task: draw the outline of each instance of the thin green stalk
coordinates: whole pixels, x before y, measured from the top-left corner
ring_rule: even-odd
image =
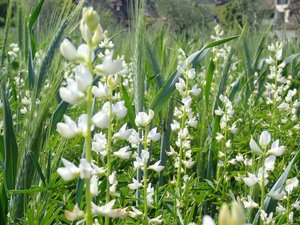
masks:
[[[110,186],[109,179],[108,179],[111,174],[112,164],[111,166],[112,160],[111,152],[112,150],[112,144],[111,146],[112,140],[112,119],[113,115],[112,110],[112,96],[110,96],[109,101],[109,112],[110,124],[108,128],[108,137],[107,154],[107,179],[106,196],[106,202],[107,204],[110,200]],[[105,218],[105,225],[109,225],[110,218],[107,216]]]
[[[262,174],[261,189],[261,210],[264,210],[265,206],[264,208],[265,192],[265,175],[264,177],[265,170],[265,166],[264,162],[266,157],[266,146],[263,150],[262,163]]]
[[[87,90],[87,114],[88,118],[87,123],[87,132],[85,140],[86,144],[86,159],[88,163],[91,163],[92,159],[91,152],[91,132],[92,120],[91,122],[92,116],[92,86],[90,85]],[[86,225],[92,225],[93,223],[93,219],[91,206],[92,200],[92,196],[90,192],[90,186],[91,182],[90,178],[86,178],[88,179],[85,179],[86,186],[85,190],[86,204]]]
[[[287,221],[285,222],[289,223],[289,219],[290,209],[290,194],[287,194],[287,202],[286,217]]]
[[[144,162],[143,173],[143,180],[144,198],[144,225],[148,225],[148,211],[147,194],[147,189],[148,185],[147,178],[147,162]],[[147,150],[147,142],[148,130],[149,129],[145,128],[145,131],[143,139],[144,150]]]

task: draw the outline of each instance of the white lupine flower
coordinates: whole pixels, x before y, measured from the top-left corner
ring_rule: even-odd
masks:
[[[148,167],[148,169],[149,169],[153,170],[157,172],[161,172],[164,168],[165,167],[160,165],[161,160],[158,161],[154,164]]]
[[[113,137],[116,138],[118,138],[122,140],[128,140],[130,135],[131,135],[132,131],[132,129],[126,129],[127,127],[127,123],[125,123],[120,129],[117,133],[115,133]]]
[[[277,156],[281,156],[284,152],[285,148],[284,150],[284,146],[279,146],[279,140],[277,140],[273,142],[271,148],[268,152],[268,154],[271,154]]]
[[[163,222],[162,215],[160,215],[154,218],[150,219],[149,220],[149,224],[161,224]]]
[[[215,222],[214,221],[210,216],[206,215],[203,217],[203,220],[202,225],[215,225]]]
[[[151,183],[149,183],[147,189],[147,202],[148,206],[152,206],[152,205],[154,202],[153,198],[154,194],[154,187],[151,187]]]
[[[92,174],[93,175],[98,175],[96,176],[100,175],[104,175],[106,173],[106,169],[103,167],[99,167],[94,163],[92,161],[91,165],[93,169]]]
[[[262,154],[263,154],[262,150],[261,150],[255,141],[251,138],[251,139],[249,144],[252,151],[261,155]]]
[[[128,151],[129,147],[130,146],[126,146],[113,153],[114,155],[121,159],[129,159],[130,155],[131,155],[131,151]]]
[[[191,97],[190,96],[186,96],[188,97],[182,98],[182,102],[187,110],[188,112],[189,110],[188,109],[190,108],[192,101]]]
[[[92,121],[94,124],[96,126],[103,129],[104,128],[108,128],[110,125],[110,119],[109,112],[105,109],[101,108],[103,109],[101,110],[92,117]]]
[[[187,71],[187,77],[192,80],[193,79],[195,78],[196,74],[196,72],[194,68],[193,68]]]
[[[300,201],[297,199],[292,205],[292,207],[298,210],[300,210]]]
[[[272,211],[269,215],[263,210],[260,211],[260,216],[263,221],[267,224],[271,223],[273,219],[273,213]]]
[[[142,157],[136,156],[136,160],[133,162],[135,170],[136,169],[141,169],[144,165],[144,163],[142,159],[140,158]]]
[[[68,60],[72,61],[76,59],[77,57],[77,51],[74,45],[73,45],[66,37],[60,45],[60,51],[63,56]]]
[[[196,83],[195,85],[193,85],[191,90],[188,92],[194,96],[198,96],[200,94],[201,90],[200,87],[199,89]]]
[[[93,203],[92,204],[92,211],[93,215],[107,216],[111,218],[125,218],[128,214],[129,213],[125,210],[127,209],[112,209],[115,203],[115,199],[102,206],[98,206]]]
[[[177,153],[171,145],[170,147],[170,151],[168,151],[165,153],[169,156],[173,156],[178,154]]]
[[[173,119],[173,123],[171,125],[171,130],[174,131],[175,131],[180,129],[180,125],[178,121],[174,120]]]
[[[83,92],[80,91],[76,81],[70,78],[67,78],[67,86],[65,87],[61,87],[59,90],[60,96],[64,101],[69,103],[72,104],[77,104],[84,96]]]
[[[93,170],[93,169],[90,163],[89,164],[85,158],[81,158],[83,159],[80,159],[80,163],[79,167],[80,171],[80,175],[81,179],[89,179],[91,177]]]
[[[99,80],[98,84],[98,88],[97,86],[93,86],[92,88],[92,92],[95,97],[100,98],[105,98],[109,96],[110,95],[110,91],[109,87],[105,84],[102,84]]]
[[[89,85],[91,85],[93,81],[93,77],[89,70],[82,64],[81,64],[75,67],[75,78],[77,85],[78,89],[82,92],[86,91]]]
[[[269,132],[267,131],[263,131],[260,136],[259,142],[260,146],[265,147],[269,144],[271,140],[271,136]]]
[[[133,178],[132,181],[133,179],[133,183],[128,184],[128,187],[132,190],[136,190],[143,186],[140,182],[137,182],[139,181]]]
[[[153,141],[158,141],[160,138],[160,133],[157,132],[157,127],[156,127],[152,129],[150,129],[152,130],[148,133],[147,138]]]
[[[65,123],[59,122],[57,125],[57,132],[62,136],[66,138],[70,138],[75,137],[75,136],[80,134],[81,132],[81,131],[78,127],[75,121],[72,120],[69,116],[65,115],[64,114],[64,119]]]
[[[225,137],[220,133],[217,132],[216,140],[219,142]]]
[[[276,212],[281,214],[285,212],[286,211],[286,207],[285,209],[279,202],[278,205],[276,207]]]
[[[224,112],[219,106],[217,110],[215,110],[215,114],[219,116],[221,116],[225,113]]]
[[[137,130],[132,130],[132,131],[128,139],[128,140],[132,145],[136,147],[137,145],[141,140],[139,137],[139,134],[135,131]]]
[[[193,128],[197,126],[198,122],[196,119],[196,117],[194,117],[190,118],[187,122],[187,123],[190,127],[194,127]]]
[[[110,185],[111,185],[109,191],[111,192],[109,193],[116,194],[116,187],[118,183],[117,179],[116,178],[116,171],[113,171],[112,173],[108,178]]]
[[[98,194],[98,177],[95,175],[94,174],[91,178],[90,188],[90,192],[95,198]]]
[[[298,187],[299,185],[299,180],[295,177],[291,179],[288,179],[286,182],[285,190],[286,190],[288,194],[291,194],[294,188]]]
[[[127,108],[124,106],[125,102],[126,101],[119,101],[121,102],[117,102],[117,103],[112,105],[112,111],[116,116],[118,118],[124,118],[126,116],[127,112]]]
[[[98,133],[94,135],[94,141],[92,143],[92,150],[99,154],[103,155],[101,156],[106,156],[107,152],[106,148],[107,146],[107,140],[104,134],[101,133],[103,132],[99,133]]]
[[[145,126],[149,124],[153,118],[154,116],[154,112],[150,109],[148,114],[145,112],[140,112],[136,115],[135,122],[137,126]]]
[[[286,192],[283,190],[276,190],[273,192],[269,192],[267,195],[276,200],[280,200],[284,198],[286,196]]]
[[[244,183],[248,186],[251,187],[257,183],[258,181],[258,179],[254,174],[247,172],[248,176],[249,177],[243,178]]]
[[[83,218],[85,213],[83,212],[85,211],[80,210],[80,209],[77,204],[76,204],[73,209],[72,211],[65,210],[65,216],[69,221],[73,221]]]
[[[96,71],[101,74],[106,76],[109,75],[113,75],[119,73],[123,68],[123,59],[113,60],[113,53],[111,52],[107,54],[104,57],[102,64],[96,66]]]
[[[182,162],[186,168],[191,168],[194,164],[194,162],[192,158],[191,158],[187,160],[182,160]]]
[[[276,157],[273,155],[270,156],[265,159],[265,163],[264,161],[266,171],[273,171],[274,169],[274,168]]]
[[[245,208],[257,208],[260,206],[250,198],[252,197],[248,195],[247,197],[248,201],[244,200],[243,203]]]
[[[176,89],[181,92],[183,92],[185,90],[186,86],[185,81],[181,78],[180,77],[178,81],[175,85]]]
[[[63,158],[61,159],[64,165],[64,167],[61,167],[57,169],[57,173],[61,176],[63,180],[68,181],[72,180],[76,178],[80,175],[80,169],[77,167],[71,162]]]
[[[130,212],[129,211],[129,216],[133,218],[135,218],[142,215],[143,213],[137,209],[133,206],[131,206],[131,209],[134,211]]]

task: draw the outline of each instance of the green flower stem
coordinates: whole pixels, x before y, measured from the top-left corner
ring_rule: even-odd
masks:
[[[91,132],[92,120],[91,122],[92,116],[92,86],[90,85],[87,90],[87,113],[88,117],[87,124],[87,133],[85,138],[86,146],[86,159],[88,163],[91,163],[92,159],[91,152]],[[86,187],[85,187],[86,207],[86,216],[85,214],[86,220],[86,225],[92,225],[93,223],[93,218],[91,206],[92,200],[92,196],[90,192],[90,182],[91,184],[90,178],[86,178],[85,181]]]
[[[144,225],[148,225],[148,212],[147,195],[147,191],[148,183],[147,178],[147,162],[144,162],[143,173],[143,180],[144,198]],[[145,131],[143,138],[143,150],[147,150],[147,142],[148,130],[146,126]]]
[[[263,149],[262,164],[262,175],[261,190],[261,210],[264,210],[265,206],[264,208],[265,191],[265,179],[264,175],[265,171],[265,165],[264,160],[265,162],[267,148],[266,147]]]
[[[286,222],[288,225],[289,221],[290,207],[290,194],[287,194],[287,202],[286,217]]]
[[[112,92],[111,95],[109,99],[109,112],[110,124],[108,128],[108,136],[107,155],[107,178],[106,197],[106,202],[107,204],[110,200],[110,189],[109,176],[111,175],[112,165],[111,166],[112,162],[112,124],[113,117],[112,108]],[[105,225],[109,225],[110,218],[107,216],[105,218]]]

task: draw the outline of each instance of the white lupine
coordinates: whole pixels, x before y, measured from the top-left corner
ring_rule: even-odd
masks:
[[[114,194],[115,196],[116,194],[116,187],[118,183],[117,179],[116,178],[116,171],[113,171],[112,173],[108,178],[110,185],[111,185],[109,189],[110,193]]]
[[[147,189],[147,203],[149,206],[153,206],[152,205],[154,202],[153,198],[154,194],[154,187],[152,187],[151,183],[149,183]]]
[[[80,169],[77,167],[71,162],[63,158],[61,159],[64,165],[64,167],[61,167],[57,169],[57,173],[61,176],[63,180],[68,181],[72,180],[76,178],[80,175]]]
[[[131,206],[131,209],[134,211],[129,212],[129,216],[133,218],[135,218],[142,215],[143,213],[137,209],[133,206]]]
[[[128,184],[128,187],[132,190],[136,190],[143,186],[140,182],[137,181],[139,180],[137,180],[133,178],[133,180],[132,178],[133,183]]]
[[[150,219],[149,220],[149,224],[159,224],[163,223],[162,215],[160,215],[154,218]]]
[[[95,175],[94,174],[91,178],[90,188],[90,192],[95,198],[98,194],[98,177]]]
[[[176,89],[180,92],[183,93],[184,89],[185,91],[186,86],[185,81],[181,78],[180,77],[178,81],[175,85]]]
[[[79,167],[80,171],[80,175],[81,179],[87,179],[91,178],[91,177],[93,170],[93,169],[90,163],[84,158],[82,158],[81,160],[80,158],[80,163]]]
[[[131,135],[132,131],[132,129],[126,129],[127,127],[127,123],[125,123],[120,129],[117,133],[115,133],[113,137],[116,138],[118,138],[122,140],[128,140],[130,135]]]
[[[273,171],[274,169],[276,157],[274,155],[270,155],[272,156],[267,157],[264,162],[266,171]]]
[[[148,114],[145,112],[140,112],[136,115],[135,122],[137,126],[145,126],[149,124],[153,118],[154,116],[154,112],[151,110],[150,109]]]
[[[196,74],[196,72],[194,68],[193,68],[187,71],[187,78],[191,80],[195,78]]]
[[[274,199],[276,200],[280,200],[284,198],[286,196],[286,192],[283,190],[277,189],[279,190],[272,191],[274,192],[269,192],[268,195],[269,196]]]
[[[277,140],[273,142],[271,146],[271,148],[272,149],[268,150],[268,154],[271,154],[277,156],[281,156],[284,152],[285,149],[284,146],[279,146],[279,140]]]
[[[243,178],[244,183],[248,186],[251,187],[257,183],[258,181],[258,179],[254,174],[247,172],[248,176],[249,177]]]
[[[75,78],[77,85],[78,89],[82,92],[86,91],[89,85],[91,85],[93,81],[93,77],[89,70],[82,64],[78,65],[80,66],[75,67]]]
[[[80,134],[81,132],[81,131],[78,127],[75,121],[72,120],[69,116],[65,115],[64,114],[64,119],[65,123],[59,122],[57,125],[57,132],[62,136],[66,138],[70,138],[75,137],[75,136]]]
[[[189,92],[191,94],[194,96],[198,96],[200,94],[201,90],[200,87],[199,89],[196,83]]]
[[[299,186],[299,180],[295,177],[291,179],[288,179],[286,182],[285,190],[286,190],[288,194],[291,194],[294,189]]]
[[[92,92],[95,97],[102,99],[108,97],[110,95],[110,91],[109,87],[105,84],[104,84],[99,81],[98,84],[98,86],[93,86],[92,88]]]
[[[149,166],[148,169],[154,170],[156,172],[161,172],[164,168],[165,167],[160,165],[161,161],[160,159],[159,161],[158,161],[154,164]]]
[[[98,206],[93,203],[92,204],[92,211],[93,215],[106,216],[112,218],[125,218],[128,214],[129,213],[125,210],[127,209],[112,209],[115,203],[115,199],[111,201],[102,206]]]
[[[101,74],[106,76],[109,75],[113,75],[119,73],[123,68],[123,59],[113,60],[113,53],[111,52],[107,54],[104,57],[102,64],[96,66],[96,71]]]
[[[194,164],[194,162],[192,158],[191,158],[187,160],[182,160],[182,162],[186,168],[191,168]]]
[[[215,222],[214,221],[210,216],[206,215],[203,217],[202,225],[215,225]]]
[[[255,202],[253,201],[250,195],[248,195],[247,198],[247,200],[244,200],[243,203],[245,208],[257,208],[260,206]]]
[[[99,133],[98,133],[94,135],[94,141],[92,143],[92,150],[99,154],[103,155],[101,156],[106,156],[107,152],[106,150],[107,146],[107,140],[104,134],[101,133],[103,132]]]
[[[262,154],[263,154],[262,150],[261,150],[255,141],[251,138],[251,139],[249,144],[252,151],[261,155]]]
[[[116,116],[118,118],[124,118],[126,116],[127,112],[127,108],[124,106],[125,102],[126,101],[119,101],[121,102],[117,102],[117,103],[112,105],[112,111]]]
[[[298,210],[300,210],[300,201],[297,199],[293,204],[292,202],[292,207]]]
[[[85,213],[83,212],[85,211],[80,210],[80,209],[76,203],[72,211],[70,211],[66,210],[65,213],[66,218],[70,221],[73,221],[83,218]]]
[[[92,117],[92,121],[95,126],[99,128],[108,128],[110,125],[110,120],[109,111],[108,113],[107,109],[103,109],[101,110]]]
[[[129,147],[130,146],[126,146],[122,148],[117,151],[116,150],[113,154],[119,158],[122,159],[129,159],[130,155],[131,155],[131,151],[128,151]]]
[[[132,130],[132,131],[128,139],[128,141],[134,146],[132,147],[137,147],[137,146],[140,142],[141,140],[138,133],[134,130]]]
[[[76,59],[77,57],[77,51],[74,45],[73,45],[66,37],[60,45],[60,51],[63,56],[68,60],[72,61]]]
[[[173,119],[173,123],[171,125],[171,130],[174,131],[175,131],[180,129],[180,125],[178,121],[174,120]]]
[[[152,141],[158,141],[160,138],[160,133],[157,132],[157,127],[156,127],[152,129],[151,130],[148,134],[147,138]]]
[[[74,80],[70,78],[67,78],[67,86],[65,87],[61,87],[59,90],[60,96],[64,101],[69,103],[72,104],[76,104],[80,102],[84,96],[83,92],[80,91],[77,85],[77,82]]]

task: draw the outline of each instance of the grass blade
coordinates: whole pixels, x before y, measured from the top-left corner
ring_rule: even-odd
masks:
[[[2,85],[2,89],[3,109],[3,118],[4,128],[3,126],[4,133],[4,137],[5,159],[5,169],[4,176],[6,188],[6,190],[10,190],[15,188],[17,173],[18,152],[18,148],[15,134],[13,124],[12,116],[10,108],[7,97],[5,92],[4,85]]]

